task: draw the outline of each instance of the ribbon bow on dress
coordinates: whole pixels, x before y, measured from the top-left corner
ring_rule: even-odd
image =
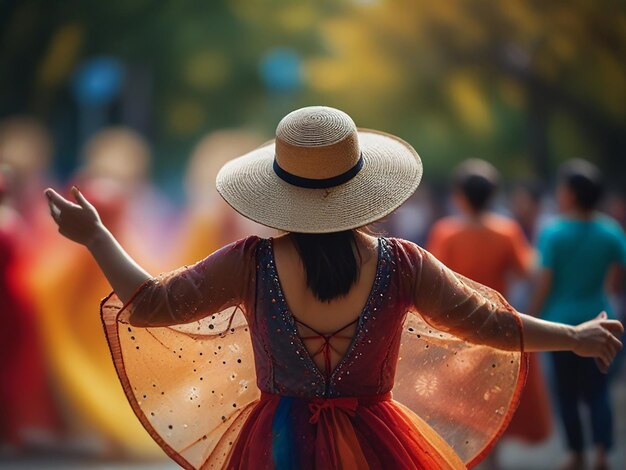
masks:
[[[355,416],[355,412],[359,404],[359,400],[354,397],[341,397],[339,398],[315,398],[311,400],[308,406],[312,414],[311,418],[309,419],[309,423],[314,424],[319,421],[321,413],[326,409],[334,410],[335,409],[339,409],[351,416]]]

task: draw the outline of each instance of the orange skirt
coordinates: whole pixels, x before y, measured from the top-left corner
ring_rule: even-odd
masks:
[[[326,469],[330,468],[353,469],[462,469],[466,467],[451,447],[426,423],[405,407],[391,399],[391,393],[369,397],[314,398],[310,399],[262,394],[261,399],[252,406],[235,443],[231,443],[226,469],[273,469],[275,462],[281,462],[281,468],[292,469]]]

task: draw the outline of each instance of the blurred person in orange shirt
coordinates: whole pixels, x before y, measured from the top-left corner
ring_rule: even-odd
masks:
[[[456,169],[453,179],[453,188],[452,197],[461,214],[444,218],[434,224],[427,244],[428,250],[454,270],[470,278],[493,288],[501,293],[505,293],[507,288],[507,279],[510,275],[525,276],[529,273],[533,258],[532,249],[527,242],[519,225],[513,220],[496,214],[488,209],[497,190],[500,178],[496,169],[486,161],[472,159],[467,160]]]
[[[496,214],[488,209],[499,185],[500,177],[495,167],[483,160],[471,159],[461,164],[456,170],[453,177],[453,201],[460,211],[459,215],[443,218],[433,226],[427,246],[428,250],[451,269],[473,280],[488,286],[503,294],[507,292],[508,281],[512,275],[522,278],[530,274],[534,258],[532,249],[519,225],[513,220]],[[538,443],[549,437],[552,427],[550,407],[537,356],[532,354],[530,358],[528,379],[518,408],[504,436],[515,437],[531,443]],[[496,466],[494,454],[491,460],[492,465]]]

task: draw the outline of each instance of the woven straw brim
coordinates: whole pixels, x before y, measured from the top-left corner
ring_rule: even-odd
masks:
[[[216,183],[218,191],[228,204],[244,216],[263,225],[290,232],[311,233],[329,233],[361,227],[383,218],[392,212],[410,197],[419,185],[423,171],[420,157],[408,143],[394,136],[376,131],[359,129],[359,143],[364,161],[363,167],[357,175],[346,183],[327,189],[306,189],[289,184],[278,177],[273,170],[274,141],[225,164],[218,174]]]

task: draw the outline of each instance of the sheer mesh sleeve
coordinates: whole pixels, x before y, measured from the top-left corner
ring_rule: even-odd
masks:
[[[255,273],[254,250],[257,239],[252,237],[228,245],[215,252],[203,260],[191,266],[186,266],[172,272],[159,275],[143,284],[125,309],[128,313],[128,321],[132,326],[145,327],[168,326],[189,323],[236,305],[242,306],[251,289],[254,289],[254,277]]]
[[[475,466],[489,451],[508,424],[518,403],[526,375],[527,359],[523,351],[522,324],[516,311],[495,291],[455,273],[442,264],[432,255],[415,244],[396,239],[396,259],[400,285],[409,312],[403,320],[399,358],[393,391],[394,397],[421,417],[446,440],[469,467]]]
[[[521,349],[520,321],[515,312],[499,293],[452,271],[427,251],[416,246],[414,287],[412,297],[415,308],[428,323],[440,330],[472,343],[510,351],[517,351]]]
[[[251,237],[222,248],[194,265],[161,275],[144,283],[126,306],[113,293],[101,303],[101,317],[114,364],[123,389],[133,410],[148,433],[167,454],[185,469],[220,468],[226,460],[233,442],[260,394],[257,387],[248,319],[253,313],[256,285],[256,249],[259,238]]]

